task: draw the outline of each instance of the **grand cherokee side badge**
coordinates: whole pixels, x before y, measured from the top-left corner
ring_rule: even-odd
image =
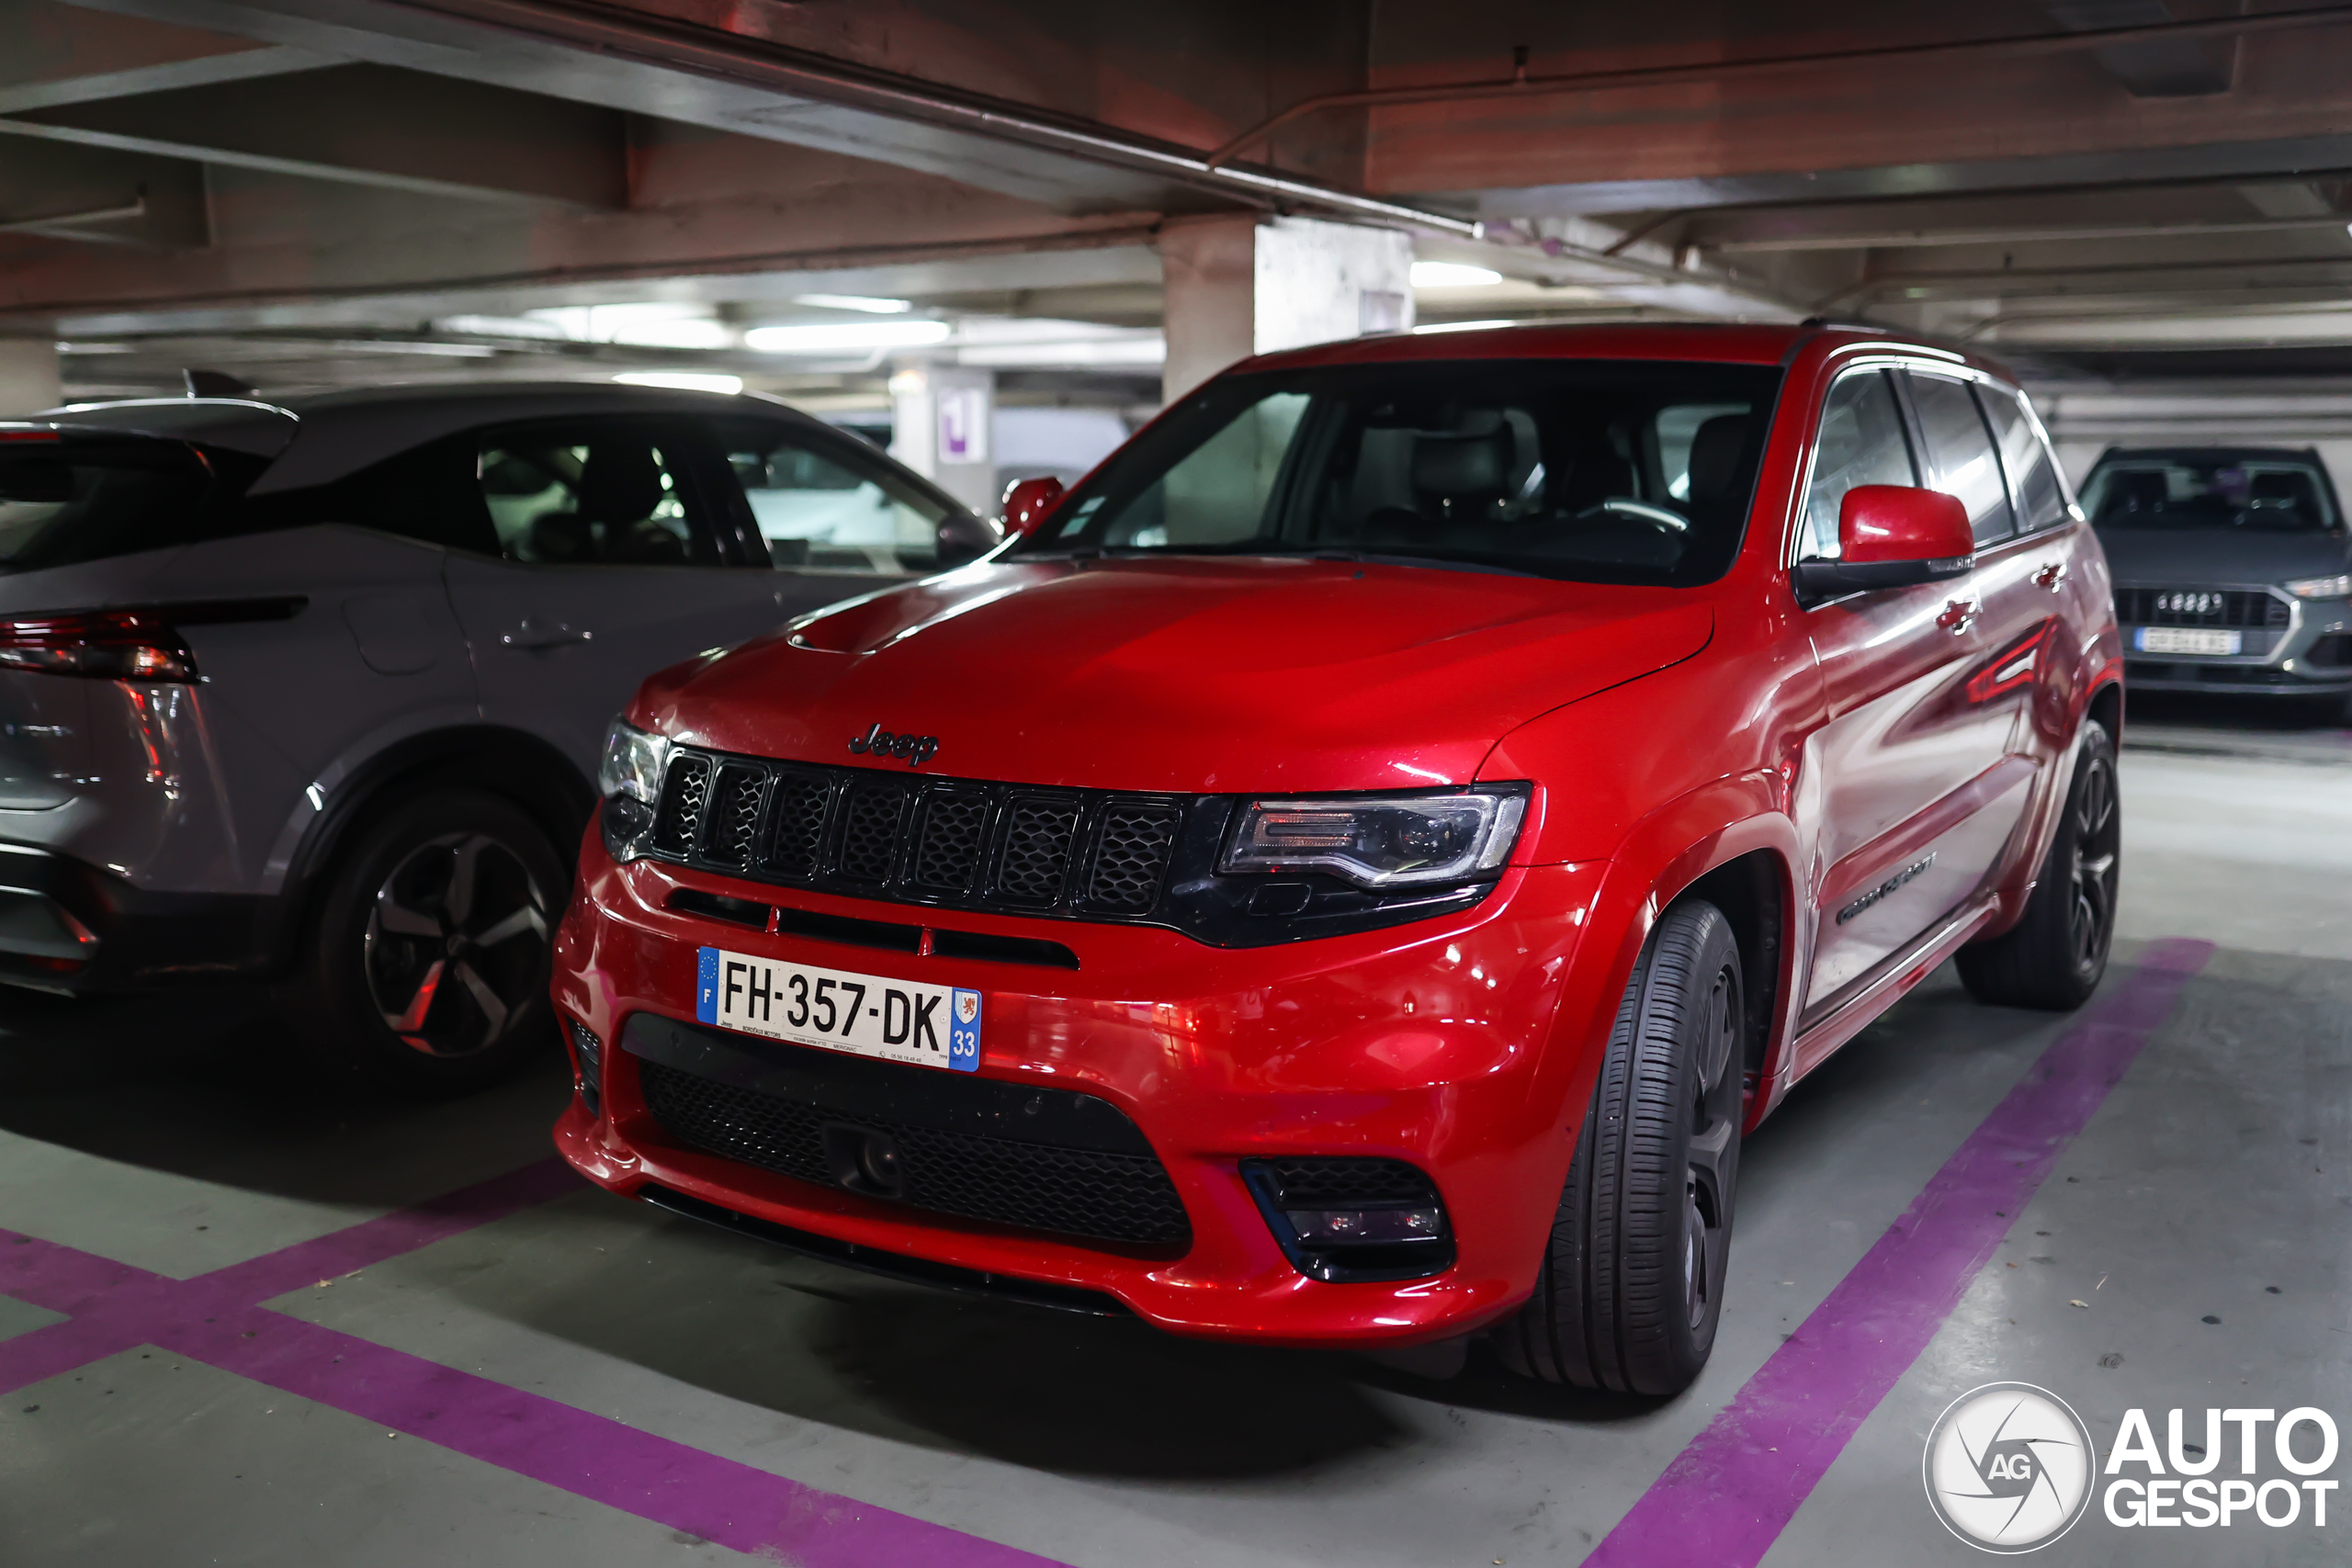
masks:
[[[876,723],[863,736],[851,739],[847,746],[852,752],[906,761],[910,767],[920,766],[937,753],[940,744],[936,737],[903,733],[895,735],[884,729]]]

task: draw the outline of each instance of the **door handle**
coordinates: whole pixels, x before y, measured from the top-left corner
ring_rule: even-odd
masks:
[[[1936,619],[1938,626],[1957,635],[1965,634],[1979,613],[1979,604],[1970,600],[1956,600],[1949,601]]]
[[[2053,592],[2058,592],[2068,575],[2069,568],[2064,561],[2053,561],[2044,565],[2033,574],[2032,580],[2035,585]]]
[[[527,619],[512,631],[502,635],[501,644],[514,650],[534,651],[585,643],[593,640],[593,632],[574,629],[560,622],[551,626],[537,624]]]

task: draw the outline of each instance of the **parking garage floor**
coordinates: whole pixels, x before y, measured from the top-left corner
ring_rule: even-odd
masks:
[[[928,1293],[782,1254],[594,1193],[549,1166],[547,1133],[567,1089],[556,1067],[469,1102],[424,1110],[324,1105],[285,1089],[246,1059],[261,1018],[243,998],[73,1005],[10,995],[0,1021],[0,1563],[633,1564],[764,1558],[814,1568],[985,1564],[1905,1563],[1976,1561],[1922,1500],[1921,1443],[1940,1409],[1976,1384],[2018,1379],[2061,1394],[2105,1444],[2127,1410],[2233,1406],[2352,1408],[2347,1079],[2352,1077],[2352,732],[2189,710],[2136,721],[2125,750],[2124,941],[2099,999],[2072,1019],[1984,1009],[1940,976],[1803,1084],[1747,1147],[1729,1304],[1712,1366],[1687,1396],[1665,1403],[1542,1390],[1511,1382],[1479,1351],[1449,1380],[1360,1359],[1188,1344],[1137,1327]],[[2111,1524],[2097,1504],[2046,1560],[2081,1564],[2345,1562],[2344,1521],[2159,1531]]]

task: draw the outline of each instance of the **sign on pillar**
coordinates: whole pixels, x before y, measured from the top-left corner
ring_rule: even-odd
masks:
[[[963,367],[925,365],[899,369],[889,381],[894,411],[893,456],[935,483],[981,516],[995,516],[1000,509],[990,437],[993,414],[993,371]]]

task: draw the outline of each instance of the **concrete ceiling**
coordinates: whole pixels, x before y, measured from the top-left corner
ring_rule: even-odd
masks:
[[[878,391],[883,355],[775,357],[741,345],[748,326],[875,319],[810,296],[893,299],[950,325],[949,351],[1019,355],[1045,338],[1007,322],[1064,322],[1072,385],[1130,380],[1160,308],[1153,232],[1165,216],[1236,207],[1306,211],[1413,229],[1420,255],[1491,268],[1496,284],[1422,293],[1422,320],[1843,316],[1927,329],[2030,356],[2352,344],[2352,6],[2243,17],[2214,0],[1894,8],[1860,4],[1417,6],[1349,0],[1124,8],[1039,0],[0,0],[0,330],[63,337],[69,386],[85,393],[164,385],[180,364],[212,363],[267,383],[695,368],[797,393]],[[510,329],[560,307],[670,304],[706,326],[631,335]]]

